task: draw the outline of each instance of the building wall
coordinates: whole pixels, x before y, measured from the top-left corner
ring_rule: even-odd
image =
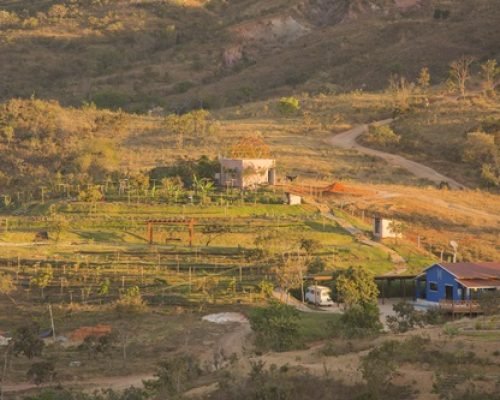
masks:
[[[455,277],[440,266],[436,264],[428,269],[426,272],[426,300],[434,302],[438,302],[442,300],[446,299],[446,285],[453,286],[453,300],[459,300],[462,298],[459,292],[462,288],[456,281]],[[437,291],[435,291],[430,289],[432,283],[437,284]]]
[[[391,223],[392,225],[393,220],[380,218],[374,218],[374,222],[373,231],[374,237],[379,238],[377,239],[402,237],[401,233],[396,234],[391,228]],[[399,223],[396,220],[395,223]],[[377,230],[377,224],[379,229]]]
[[[269,171],[275,169],[275,160],[269,159],[220,159],[222,169],[220,179],[221,184],[225,186],[231,179],[234,179],[234,186],[237,187],[243,188],[256,185],[269,183]],[[226,172],[233,169],[234,173],[234,177],[230,172]]]
[[[301,196],[296,195],[289,193],[287,193],[287,203],[290,205],[300,205],[302,201],[302,200]]]

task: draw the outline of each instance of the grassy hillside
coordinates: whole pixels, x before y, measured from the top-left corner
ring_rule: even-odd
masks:
[[[448,63],[463,54],[475,55],[478,60],[498,57],[500,34],[497,28],[500,12],[494,0],[467,0],[458,2],[442,0],[402,1],[377,0],[337,1],[306,0],[170,1],[90,1],[36,1],[11,0],[3,2],[0,23],[0,99],[36,95],[42,98],[56,99],[66,105],[80,105],[84,101],[94,101],[98,106],[143,111],[159,105],[173,111],[194,107],[223,107],[296,91],[330,92],[363,88],[374,89],[385,87],[390,73],[401,73],[413,78],[424,64],[429,66],[435,83],[446,79]]]

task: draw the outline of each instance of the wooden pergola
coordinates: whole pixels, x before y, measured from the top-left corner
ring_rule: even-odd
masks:
[[[149,244],[152,245],[154,244],[154,225],[167,225],[180,224],[184,224],[188,226],[189,236],[189,246],[192,247],[194,237],[194,233],[195,219],[193,218],[188,219],[182,218],[168,218],[164,219],[151,219],[146,221],[147,225],[147,232]]]

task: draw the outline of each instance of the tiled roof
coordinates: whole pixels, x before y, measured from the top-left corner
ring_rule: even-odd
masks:
[[[496,278],[500,279],[500,262],[483,262],[479,263],[463,262],[458,263],[441,263],[437,264],[440,265],[456,277],[460,279],[483,279]]]

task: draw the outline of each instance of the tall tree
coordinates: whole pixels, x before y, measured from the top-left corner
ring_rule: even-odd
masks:
[[[464,55],[459,59],[455,61],[450,64],[450,81],[453,87],[457,89],[462,97],[464,99],[466,95],[467,83],[470,79],[471,71],[470,73],[470,68],[473,62],[474,62],[474,58],[469,56]]]
[[[499,69],[496,60],[490,59],[481,65],[481,75],[483,79],[482,86],[485,93],[490,94],[494,94],[495,90],[495,79],[499,73]]]
[[[336,274],[335,283],[336,290],[339,296],[343,301],[346,307],[349,308],[356,305],[363,306],[370,304],[376,304],[379,291],[375,283],[373,275],[363,267],[349,267],[348,269],[340,271]]]

